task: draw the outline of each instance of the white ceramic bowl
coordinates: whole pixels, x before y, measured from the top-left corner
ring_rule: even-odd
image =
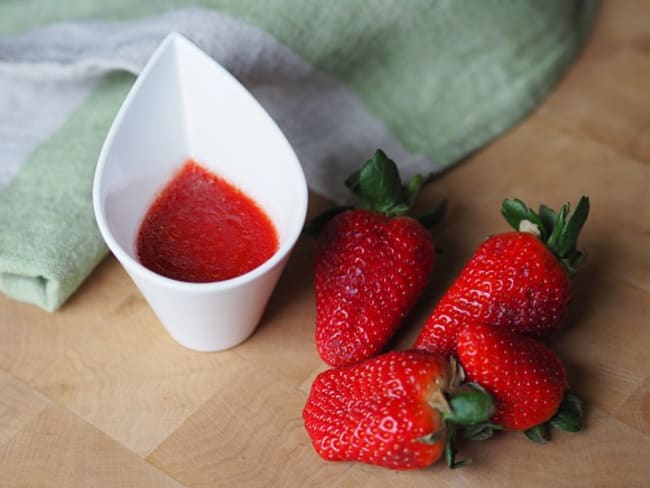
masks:
[[[183,346],[200,351],[222,350],[239,344],[253,332],[304,224],[307,206],[307,185],[299,162],[291,146],[271,118],[246,89],[228,72],[183,36],[173,32],[163,41],[133,85],[109,131],[100,155],[93,185],[93,203],[98,227],[109,248],[121,263],[171,336]],[[154,199],[189,157],[224,178],[255,200],[271,219],[278,233],[279,249],[271,258],[255,269],[236,278],[214,283],[189,283],[166,278],[147,269],[136,258],[135,241],[142,219]]]

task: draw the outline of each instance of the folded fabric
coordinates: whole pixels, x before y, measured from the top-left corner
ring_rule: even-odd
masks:
[[[367,2],[360,0],[333,3],[284,0],[265,2],[233,0],[153,0],[145,3],[127,0],[44,2],[36,0],[6,0],[0,6],[0,292],[51,311],[57,309],[79,286],[107,252],[95,225],[91,201],[92,179],[101,144],[113,118],[135,77],[160,41],[172,30],[183,33],[240,79],[249,88],[285,132],[301,160],[311,189],[337,201],[344,198],[341,181],[379,146],[397,161],[404,175],[439,172],[509,128],[539,103],[573,60],[590,29],[598,3],[584,0],[454,1]]]

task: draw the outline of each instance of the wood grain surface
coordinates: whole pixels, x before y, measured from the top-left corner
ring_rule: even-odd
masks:
[[[569,327],[551,343],[566,363],[572,388],[587,401],[586,431],[576,434],[557,433],[549,445],[534,445],[518,433],[502,433],[490,441],[463,446],[475,464],[452,472],[441,463],[420,471],[400,472],[354,463],[328,463],[317,457],[303,428],[301,413],[312,378],[324,367],[314,347],[314,302],[311,273],[314,245],[308,237],[301,238],[255,334],[240,346],[221,353],[196,353],[178,346],[165,332],[119,264],[109,256],[61,311],[50,314],[0,296],[0,487],[73,486],[142,486],[415,487],[419,486],[560,487],[650,487],[650,83],[650,1],[605,1],[595,31],[584,53],[546,102],[529,118],[460,165],[428,184],[418,203],[421,209],[446,197],[450,203],[447,219],[434,235],[442,249],[430,287],[393,342],[393,349],[411,346],[427,314],[476,247],[489,234],[507,229],[498,212],[503,197],[518,197],[533,205],[543,202],[553,207],[589,194],[593,210],[579,243],[590,255],[574,282],[575,296]],[[311,216],[330,204],[311,194]]]

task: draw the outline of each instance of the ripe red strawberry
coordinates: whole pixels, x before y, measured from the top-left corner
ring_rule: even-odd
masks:
[[[457,349],[458,359],[464,370],[468,380],[478,383],[484,387],[494,396],[496,409],[490,421],[511,430],[527,430],[543,424],[554,418],[558,412],[568,386],[565,368],[557,355],[543,344],[532,338],[505,329],[501,329],[482,324],[469,324],[463,327],[457,338]]]
[[[567,314],[572,297],[570,277],[587,256],[576,249],[577,237],[588,215],[589,199],[582,197],[573,214],[567,218],[570,204],[565,204],[557,214],[545,206],[541,207],[538,215],[518,200],[504,200],[502,212],[507,221],[520,231],[493,235],[482,243],[428,318],[413,347],[448,355],[454,352],[455,340],[461,326],[468,322],[484,323],[543,338],[560,328]]]
[[[324,226],[319,236],[315,258],[316,344],[321,358],[330,365],[338,366],[357,362],[379,353],[387,343],[425,288],[433,267],[435,252],[431,235],[419,221],[405,215],[421,184],[421,179],[418,175],[404,188],[395,163],[379,150],[345,183],[357,197],[359,208],[340,209]]]
[[[436,461],[444,452],[451,468],[460,465],[454,461],[453,434],[455,425],[469,426],[486,422],[493,410],[493,399],[483,389],[465,386],[459,388],[455,365],[441,356],[412,350],[387,353],[356,364],[328,370],[318,375],[313,384],[303,412],[305,427],[316,451],[324,459],[332,461],[358,461],[401,470],[426,467]],[[448,401],[445,395],[455,391],[456,395]]]

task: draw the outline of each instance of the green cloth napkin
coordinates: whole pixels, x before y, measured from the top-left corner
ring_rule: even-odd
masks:
[[[597,8],[597,1],[564,0],[346,1],[170,0],[89,2],[82,0],[6,0],[0,3],[0,292],[51,311],[59,308],[108,252],[95,225],[91,201],[92,177],[103,139],[134,78],[158,43],[173,29],[185,34],[230,70],[253,92],[276,120],[298,152],[312,190],[340,201],[342,179],[377,147],[382,147],[402,165],[405,173],[440,171],[471,153],[518,122],[546,96],[576,56],[590,30]],[[37,114],[22,121],[20,113]]]

